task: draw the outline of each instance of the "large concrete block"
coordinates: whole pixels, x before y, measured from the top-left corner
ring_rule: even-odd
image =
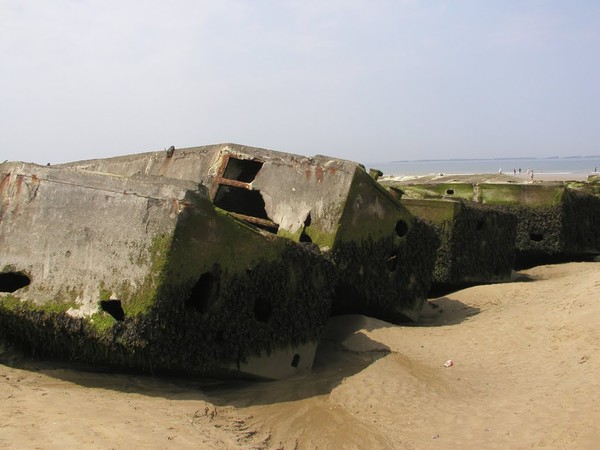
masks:
[[[479,185],[480,197],[482,203],[500,207],[516,215],[518,220],[517,237],[518,260],[522,263],[550,257],[576,259],[589,255],[600,255],[600,199],[583,186],[578,188],[559,182],[534,185]]]
[[[590,182],[497,183],[456,182],[401,183],[385,181],[387,187],[401,191],[404,196],[411,198],[437,198],[454,199],[458,198],[476,202],[514,214],[517,218],[516,251],[516,262],[518,266],[547,261],[583,258],[600,253],[600,200],[598,183]]]
[[[311,248],[254,228],[213,207],[206,190],[196,182],[139,175],[129,177],[11,162],[0,166],[0,333],[42,352],[93,362],[143,369],[180,371],[203,374],[246,373],[269,378],[287,376],[310,369],[319,335],[330,312],[333,282],[332,264]]]
[[[400,201],[411,213],[433,224],[441,243],[438,249],[433,282],[441,288],[474,283],[485,283],[509,280],[514,262],[517,221],[514,215],[471,202],[461,200],[431,199],[413,199],[407,198]]]
[[[326,156],[307,157],[234,144],[219,145],[140,154],[99,160],[70,163],[69,166],[91,171],[109,172],[125,176],[148,174],[195,181],[208,187],[210,198],[216,206],[255,226],[295,241],[313,243],[333,258],[339,279],[333,304],[335,313],[362,313],[393,321],[417,318],[429,287],[438,241],[434,231],[418,221],[356,163]]]

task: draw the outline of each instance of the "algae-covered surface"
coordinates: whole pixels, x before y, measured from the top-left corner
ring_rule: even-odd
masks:
[[[434,200],[403,199],[402,203],[415,215],[432,223],[440,240],[432,281],[437,285],[453,285],[477,282],[491,282],[509,279],[515,256],[516,219],[514,215],[472,202],[449,200]]]
[[[365,172],[355,176],[340,223],[332,253],[338,280],[333,301],[333,314],[361,313],[392,322],[415,320],[418,316],[431,284],[435,252],[439,242],[432,228],[416,218],[390,195]]]
[[[258,232],[224,214],[216,212],[207,218],[205,209],[182,219],[185,224],[158,256],[157,271],[149,273],[147,283],[126,302],[119,302],[125,315],[118,317],[102,309],[90,317],[73,317],[67,314],[65,303],[54,309],[49,303],[40,308],[30,302],[22,302],[12,295],[0,297],[0,329],[3,335],[41,354],[46,354],[91,362],[156,371],[164,370],[197,373],[218,372],[227,366],[235,367],[252,356],[269,354],[273,350],[315,341],[319,336],[330,311],[332,283],[331,264],[311,248],[278,238],[265,237]],[[190,235],[194,230],[204,233],[212,229],[213,240],[193,239]],[[225,238],[227,243],[222,250],[217,249]]]
[[[578,258],[600,254],[599,219],[600,188],[598,182],[570,181],[556,181],[530,182],[507,175],[491,175],[449,176],[433,176],[409,178],[400,180],[392,179],[381,179],[382,184],[403,199],[465,199],[497,208],[501,211],[514,215],[517,219],[516,246],[516,255],[517,265],[534,262],[541,262],[548,257]],[[472,186],[472,194],[468,189]]]

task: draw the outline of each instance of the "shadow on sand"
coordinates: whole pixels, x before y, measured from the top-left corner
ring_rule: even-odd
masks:
[[[238,407],[296,401],[307,398],[327,395],[346,378],[357,374],[376,361],[391,353],[389,347],[366,336],[361,330],[371,331],[382,328],[397,328],[400,334],[403,327],[423,327],[457,325],[480,311],[444,296],[426,303],[422,320],[418,323],[398,325],[360,315],[337,316],[330,319],[318,347],[311,373],[288,379],[272,381],[203,379],[180,376],[152,375],[128,372],[71,362],[35,359],[13,350],[0,347],[0,363],[18,369],[32,371],[88,388],[97,388],[181,400],[206,400],[218,406],[228,405]]]
[[[409,325],[415,327],[433,327],[440,326],[457,325],[480,312],[479,308],[473,307],[456,300],[451,299],[447,297],[442,297],[430,300],[424,305],[420,320],[416,323]]]

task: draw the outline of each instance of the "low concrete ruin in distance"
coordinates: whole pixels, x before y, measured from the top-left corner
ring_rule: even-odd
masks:
[[[448,199],[416,199],[406,198],[401,200],[402,204],[408,208],[411,213],[432,223],[439,236],[441,244],[438,250],[433,279],[435,286],[441,289],[464,285],[505,281],[510,279],[515,258],[515,244],[517,221],[514,215],[471,202]]]
[[[309,370],[324,322],[331,313],[359,312],[394,322],[417,318],[430,287],[438,240],[433,228],[414,216],[356,163],[323,156],[307,157],[230,144],[185,149],[176,149],[46,167],[23,163],[0,163],[0,334],[44,354],[52,354],[85,361],[153,371],[162,370],[201,374],[244,374],[276,379]]]
[[[600,253],[600,196],[597,182],[553,182],[531,183],[491,182],[473,182],[459,176],[451,176],[430,180],[384,181],[386,186],[399,188],[408,197],[424,199],[462,199],[493,207],[498,210],[513,214],[517,219],[516,246],[516,265],[521,266],[547,261],[589,258]]]

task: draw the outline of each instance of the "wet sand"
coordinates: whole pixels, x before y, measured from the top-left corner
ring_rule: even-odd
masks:
[[[110,448],[325,449],[384,448],[388,449],[525,448],[596,449],[600,436],[600,261],[542,266],[515,273],[514,282],[474,287],[430,300],[420,325],[398,326],[360,315],[331,318],[311,374],[300,378],[273,382],[216,382],[91,371],[64,363],[30,360],[5,347],[0,349],[0,448]],[[454,361],[451,367],[443,365],[448,359]]]

